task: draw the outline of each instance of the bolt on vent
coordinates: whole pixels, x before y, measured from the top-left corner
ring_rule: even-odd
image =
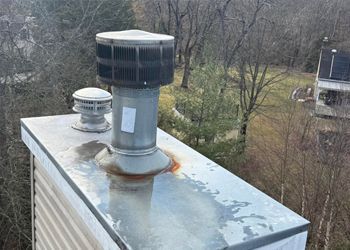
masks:
[[[76,91],[73,95],[74,101],[74,105],[73,110],[76,112],[81,114],[80,120],[71,126],[75,129],[86,132],[103,132],[111,129],[110,123],[105,119],[104,114],[111,112],[111,105],[112,95],[108,92],[104,90],[97,88],[84,88]]]

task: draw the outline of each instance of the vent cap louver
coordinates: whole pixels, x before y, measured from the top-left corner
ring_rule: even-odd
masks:
[[[96,40],[97,62],[97,81],[111,85],[132,88],[146,88],[169,84],[173,81],[174,67],[174,40],[172,36],[151,33],[138,30],[130,30],[126,31],[108,32],[96,34]]]

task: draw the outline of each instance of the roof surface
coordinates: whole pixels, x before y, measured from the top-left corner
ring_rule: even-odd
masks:
[[[298,215],[231,173],[161,130],[158,130],[158,146],[170,155],[180,164],[180,168],[174,172],[166,172],[155,177],[153,182],[137,190],[129,190],[118,186],[118,178],[107,174],[94,163],[94,155],[110,142],[111,131],[99,134],[82,132],[71,128],[71,125],[79,119],[79,115],[64,115],[57,116],[22,119],[22,129],[35,141],[77,193],[81,197],[112,237],[118,243],[121,248],[178,249],[221,249],[227,247],[234,249],[248,249],[268,244],[307,230],[308,221]],[[105,115],[109,121],[111,115]]]
[[[335,53],[332,52],[332,49],[327,48],[323,48],[325,49],[322,49],[319,73],[318,77],[324,79],[329,79],[348,82],[350,83],[350,53],[345,51],[337,50],[333,50]]]

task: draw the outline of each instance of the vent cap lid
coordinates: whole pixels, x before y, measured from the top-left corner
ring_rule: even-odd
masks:
[[[98,88],[88,87],[86,88],[80,89],[74,92],[73,97],[75,99],[85,100],[92,101],[96,100],[101,101],[107,101],[112,99],[112,97],[110,93],[104,90]]]
[[[104,32],[96,34],[96,39],[97,41],[112,42],[114,41],[119,42],[126,42],[130,44],[139,44],[150,43],[169,42],[173,43],[174,39],[174,37],[172,36],[161,34],[156,33],[152,33],[140,30],[127,30],[123,31],[120,31]]]

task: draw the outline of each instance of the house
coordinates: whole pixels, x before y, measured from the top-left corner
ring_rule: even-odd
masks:
[[[327,48],[323,48],[321,51],[317,75],[315,85],[315,115],[323,117],[344,118],[350,118],[350,52]]]

